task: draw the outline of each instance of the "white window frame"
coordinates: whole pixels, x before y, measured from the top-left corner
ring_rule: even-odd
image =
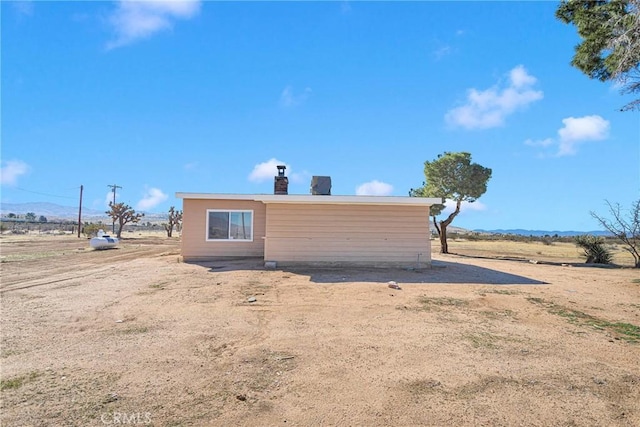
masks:
[[[253,242],[254,224],[254,211],[245,209],[206,209],[206,219],[205,240],[208,242]],[[209,220],[211,212],[220,212],[229,213],[229,222],[231,221],[231,213],[251,213],[251,234],[249,239],[236,239],[232,238],[222,239],[209,239]],[[231,224],[229,223],[229,234],[231,231]]]

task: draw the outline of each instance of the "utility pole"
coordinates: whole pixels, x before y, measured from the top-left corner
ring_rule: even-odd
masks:
[[[81,222],[82,199],[83,191],[83,185],[81,185],[80,188],[80,196],[79,205],[78,224],[78,235],[77,233],[78,238],[80,238],[81,230],[82,223]]]
[[[122,187],[115,184],[113,185],[106,185],[111,188],[112,188],[113,194],[113,205],[117,204],[116,203],[116,189],[118,188],[122,188]],[[112,233],[115,233],[115,219],[114,217],[112,224]]]

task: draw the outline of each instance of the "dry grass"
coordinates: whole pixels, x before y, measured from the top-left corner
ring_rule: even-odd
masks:
[[[490,241],[475,241],[459,239],[449,241],[449,252],[469,256],[497,257],[556,262],[563,263],[581,263],[585,262],[582,250],[572,243],[564,242],[555,242],[550,245],[546,245],[541,242]],[[608,244],[607,247],[612,251],[614,264],[631,267],[633,266],[633,258],[629,252],[623,249],[623,244]],[[437,253],[440,249],[439,240],[435,239],[432,243],[432,252]]]

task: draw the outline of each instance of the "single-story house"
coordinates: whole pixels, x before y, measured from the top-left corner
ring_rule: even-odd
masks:
[[[215,194],[178,192],[175,197],[183,199],[183,218],[181,236],[181,255],[186,262],[248,257],[258,257],[267,262],[282,266],[298,264],[423,267],[430,266],[431,258],[429,207],[434,204],[441,203],[441,199],[427,198],[376,196],[309,195],[272,194]]]

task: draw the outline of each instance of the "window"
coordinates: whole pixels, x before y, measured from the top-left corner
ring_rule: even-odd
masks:
[[[207,210],[207,241],[253,241],[253,211],[219,210]]]

